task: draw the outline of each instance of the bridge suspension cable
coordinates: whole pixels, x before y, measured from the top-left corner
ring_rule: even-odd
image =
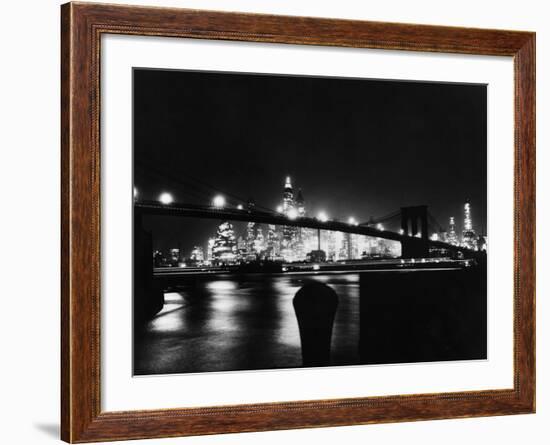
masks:
[[[444,231],[444,227],[440,224],[439,223],[435,217],[428,211],[427,213],[429,225],[433,226],[432,227],[432,230],[438,232],[442,232]]]
[[[400,217],[401,213],[401,210],[396,210],[398,211],[393,211],[393,212],[378,218],[372,218],[365,222],[359,224],[359,225],[364,226],[374,225],[384,223],[396,218],[396,217]]]
[[[249,200],[228,192],[223,191],[212,185],[185,173],[185,179],[165,171],[161,172],[150,165],[146,165],[142,162],[136,161],[136,166],[146,174],[155,176],[156,178],[164,180],[168,179],[171,182],[184,187],[184,189],[178,189],[178,192],[202,200],[210,201],[212,197],[212,193],[216,194],[220,194],[233,199],[228,201],[230,205],[236,206],[240,204],[248,205]],[[254,202],[254,207],[266,212],[276,214],[276,211],[270,208]],[[204,190],[209,189],[209,191]]]

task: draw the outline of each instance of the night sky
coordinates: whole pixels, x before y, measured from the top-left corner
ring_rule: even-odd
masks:
[[[351,216],[362,222],[391,213],[401,207],[425,204],[438,222],[446,227],[450,216],[455,216],[458,231],[462,229],[462,205],[467,198],[471,200],[474,228],[478,233],[486,231],[486,129],[487,91],[485,85],[393,81],[356,79],[134,69],[134,176],[140,199],[153,200],[163,191],[171,192],[178,203],[209,204],[216,191],[222,192],[234,204],[252,197],[258,205],[275,209],[281,202],[285,175],[291,176],[295,190],[301,187],[309,216],[323,209],[332,218],[344,220]],[[145,222],[154,233],[155,247],[165,249],[183,241],[185,250],[213,235],[216,222],[188,221],[176,218],[154,217]]]

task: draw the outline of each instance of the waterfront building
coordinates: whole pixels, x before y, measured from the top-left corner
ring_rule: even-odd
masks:
[[[176,266],[179,264],[180,260],[180,249],[178,248],[170,248],[169,251],[168,260],[168,264],[173,265],[171,266]]]
[[[340,248],[338,258],[339,256],[339,260],[347,260],[351,259],[351,234],[347,233],[342,233]]]
[[[208,239],[207,250],[207,261],[212,262],[213,260],[213,249],[215,242],[215,238],[210,238]]]
[[[294,198],[294,194],[290,176],[287,176],[285,182],[283,193],[283,212],[287,217],[289,214],[289,212],[295,208]]]
[[[258,258],[265,250],[265,245],[263,231],[261,226],[257,225],[256,230],[256,232],[254,242],[254,250]]]
[[[477,237],[474,230],[473,231],[471,212],[471,206],[468,200],[464,205],[464,223],[462,237],[462,246],[466,247],[470,249],[477,250]]]
[[[296,240],[294,244],[295,256],[297,261],[305,261],[307,252],[307,239],[310,235],[311,229],[307,228],[295,228],[296,232]],[[301,189],[299,189],[296,198],[295,202],[296,214],[298,218],[305,217],[306,213],[305,201]]]
[[[194,246],[192,252],[191,250],[190,259],[191,261],[198,264],[202,264],[204,261],[204,251],[202,247],[200,246]]]
[[[245,248],[243,253],[243,257],[246,261],[250,261],[254,260],[256,256],[255,249],[255,243],[258,224],[254,222],[248,222],[247,225],[245,243]]]
[[[218,227],[212,250],[213,262],[218,265],[233,264],[237,261],[237,247],[233,225],[228,221],[224,221]]]
[[[266,258],[272,260],[278,259],[280,256],[281,247],[280,242],[279,235],[276,225],[268,225],[266,240]]]
[[[298,217],[302,217],[306,216],[306,212],[305,201],[301,189],[299,189],[297,194],[296,201],[295,206],[296,204],[297,213]]]
[[[337,248],[338,244],[338,235],[342,232],[327,231],[327,247],[326,251],[327,253],[327,257],[329,261],[336,261],[338,252]]]
[[[237,239],[237,261],[240,262],[246,257],[247,253],[247,246],[246,239],[242,237],[244,236],[239,236]]]
[[[294,199],[294,193],[290,176],[287,175],[283,191],[283,202],[282,207],[284,215],[290,218],[295,218],[297,215],[296,205]],[[282,247],[285,252],[284,257],[289,259],[286,261],[295,261],[293,247],[297,233],[297,228],[293,226],[282,226]]]
[[[482,251],[486,251],[487,249],[487,236],[481,235],[480,235],[477,240],[477,250]]]
[[[450,244],[455,245],[459,245],[458,237],[456,233],[455,219],[451,216],[449,220],[449,225],[447,235],[447,242]]]
[[[165,260],[163,255],[161,251],[156,250],[153,254],[153,263],[154,267],[161,267],[165,265]]]

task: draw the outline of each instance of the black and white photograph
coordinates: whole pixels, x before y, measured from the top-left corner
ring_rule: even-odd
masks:
[[[222,72],[133,68],[133,225],[133,299],[133,372],[135,376],[343,366],[360,366],[487,359],[487,257],[490,247],[487,231],[487,85],[483,84]]]

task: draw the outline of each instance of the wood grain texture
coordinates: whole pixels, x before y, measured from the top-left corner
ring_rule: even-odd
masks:
[[[299,428],[464,417],[532,413],[535,409],[535,34],[525,32],[428,26],[311,18],[228,13],[165,8],[70,3],[62,6],[61,85],[62,208],[61,279],[61,354],[61,436],[67,443]],[[99,98],[100,38],[103,33],[249,41],[491,55],[514,56],[515,78],[515,197],[514,305],[514,389],[503,390],[293,402],[187,409],[121,412],[100,412],[100,193]]]

